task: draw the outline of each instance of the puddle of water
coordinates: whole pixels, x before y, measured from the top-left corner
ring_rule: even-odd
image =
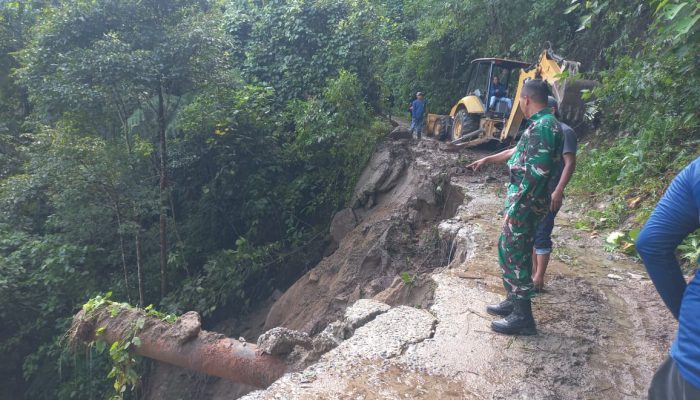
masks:
[[[597,372],[600,387],[613,386],[617,388],[626,388],[630,393],[619,392],[623,396],[639,396],[640,384],[644,379],[637,366],[641,360],[638,359],[638,353],[635,347],[635,324],[629,319],[630,306],[614,290],[601,286],[600,288],[607,298],[610,307],[611,325],[605,333],[605,340],[598,341],[589,359],[589,365]]]
[[[403,369],[395,365],[382,366],[366,363],[362,368],[371,368],[374,372],[369,378],[364,374],[349,381],[342,399],[384,400],[389,399],[413,399],[422,400],[445,399],[462,399],[467,398],[462,383],[442,376],[425,374]]]

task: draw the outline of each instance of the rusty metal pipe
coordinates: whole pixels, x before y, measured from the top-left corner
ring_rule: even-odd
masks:
[[[99,340],[112,344],[116,341],[121,341],[134,335],[139,337],[141,345],[133,348],[134,354],[237,382],[261,388],[266,388],[286,372],[287,365],[281,358],[259,352],[257,346],[200,329],[199,315],[195,313],[186,313],[174,324],[170,324],[153,317],[147,316],[143,311],[136,309],[123,309],[113,318],[107,306],[102,309],[91,312],[87,319],[83,310],[73,317],[72,338],[84,342]],[[145,319],[144,328],[135,333],[136,321],[141,318]]]

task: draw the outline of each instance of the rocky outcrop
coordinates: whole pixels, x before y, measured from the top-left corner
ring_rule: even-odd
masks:
[[[264,333],[258,338],[257,345],[259,350],[270,355],[285,355],[291,353],[297,345],[306,348],[311,348],[311,340],[308,334],[280,327],[276,327]]]
[[[411,162],[412,158],[408,147],[408,143],[404,142],[402,143],[383,143],[373,155],[368,165],[361,175],[356,186],[351,202],[351,208],[355,209],[362,208],[369,209],[375,206],[377,202],[377,197],[387,192],[396,187],[399,182],[405,178],[404,172]]]

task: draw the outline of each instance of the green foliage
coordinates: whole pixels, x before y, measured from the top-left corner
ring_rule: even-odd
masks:
[[[648,215],[648,210],[660,197],[673,176],[700,153],[700,142],[696,134],[700,124],[697,110],[700,105],[700,76],[693,66],[697,52],[689,51],[698,47],[697,25],[685,29],[688,20],[684,16],[682,33],[676,25],[681,20],[677,10],[686,9],[693,21],[698,9],[682,2],[663,2],[655,2],[656,18],[652,28],[658,33],[647,38],[641,51],[634,54],[618,56],[615,68],[601,73],[601,85],[594,90],[599,106],[608,116],[604,121],[605,137],[598,136],[599,148],[583,148],[573,183],[574,189],[583,192],[613,194],[612,205],[620,209],[627,208],[624,199],[638,197],[643,199],[639,220]],[[624,210],[623,217],[636,211]],[[621,132],[615,136],[610,136],[609,132]]]
[[[630,231],[621,232],[619,231],[615,231],[609,234],[606,239],[606,247],[608,251],[617,250],[629,255],[637,255],[635,247],[635,242],[641,230],[637,228]]]
[[[114,379],[113,388],[116,393],[113,399],[123,399],[129,385],[132,392],[140,385],[141,365],[140,358],[133,355],[131,348],[141,346],[141,339],[137,335],[145,327],[146,317],[139,317],[127,327],[125,336],[110,345],[108,353],[112,366],[106,377]],[[85,313],[84,318],[89,319],[94,317],[95,313],[104,309],[108,309],[112,318],[117,317],[122,310],[133,308],[127,303],[118,303],[110,300],[112,293],[108,292],[104,296],[98,295],[88,300],[82,308]],[[162,313],[154,309],[152,304],[144,309],[145,315],[155,317],[173,324],[177,319],[176,315]],[[89,348],[94,348],[97,354],[103,354],[107,348],[107,343],[99,339],[105,328],[99,327],[95,330],[96,340],[88,344]]]
[[[292,148],[294,152],[308,161],[318,164],[327,165],[331,158],[340,161],[341,168],[335,169],[320,170],[308,177],[309,181],[326,182],[326,190],[318,194],[314,202],[318,204],[332,204],[339,208],[347,200],[362,169],[369,159],[379,139],[388,127],[380,125],[371,127],[372,119],[368,107],[364,101],[358,76],[341,70],[339,76],[329,81],[321,97],[302,102],[292,102],[287,112],[294,121],[296,134]]]
[[[270,291],[268,280],[262,279],[266,268],[275,263],[274,255],[280,250],[279,244],[274,244],[254,247],[244,239],[239,239],[235,250],[223,250],[210,256],[204,266],[202,272],[199,276],[187,279],[183,283],[183,287],[167,302],[175,305],[182,310],[194,310],[199,312],[205,317],[211,316],[218,308],[232,308],[242,310],[247,310],[257,290],[265,292]]]
[[[16,83],[28,97],[34,112],[24,123],[28,131],[10,142],[25,161],[18,171],[0,182],[0,235],[10,243],[0,254],[9,273],[0,297],[23,299],[25,306],[4,302],[1,312],[13,321],[0,336],[0,345],[18,356],[10,360],[8,369],[16,371],[24,358],[26,384],[8,372],[13,385],[8,391],[20,394],[26,390],[30,398],[84,398],[94,397],[95,392],[82,390],[84,369],[78,366],[58,372],[58,339],[66,328],[64,322],[74,311],[76,304],[95,291],[111,287],[121,296],[131,299],[138,281],[139,297],[152,298],[154,289],[155,242],[151,233],[158,226],[152,217],[161,212],[152,168],[157,106],[156,94],[164,92],[165,124],[175,126],[180,107],[188,101],[188,92],[221,78],[217,74],[228,61],[222,48],[226,41],[213,9],[204,17],[203,3],[178,2],[68,1],[56,6],[32,2],[31,6],[43,9],[34,25],[23,26],[19,33],[30,33],[22,44],[6,51],[19,58]],[[13,4],[3,3],[3,17],[20,15]],[[168,136],[178,135],[174,129],[167,129]]]
[[[141,344],[140,339],[136,336],[124,341],[116,341],[109,347],[109,355],[114,365],[107,376],[114,379],[113,387],[117,394],[112,398],[123,399],[124,394],[128,386],[131,386],[132,392],[140,382],[140,375],[136,368],[138,361],[128,350],[132,345],[137,347]],[[98,353],[101,353],[100,349],[98,347]]]
[[[417,276],[415,275],[405,271],[400,274],[401,279],[404,284],[408,286],[412,286],[415,285]]]
[[[668,46],[679,55],[694,54],[698,54],[692,52],[697,50],[700,39],[698,36],[698,27],[700,19],[700,4],[691,1],[667,0],[653,0],[651,5],[655,5],[655,13],[657,16],[656,28],[658,35],[656,41]]]
[[[688,273],[696,269],[697,265],[700,261],[700,231],[697,231],[692,234],[688,236],[678,248],[680,255],[681,259],[685,261],[687,267]]]
[[[63,369],[63,378],[70,376],[75,372],[79,374],[87,373],[90,366],[83,362],[64,367],[72,357],[65,352],[60,341],[63,332],[68,329],[76,297],[91,292],[103,280],[109,282],[108,276],[101,277],[98,266],[99,254],[93,247],[69,245],[60,235],[31,235],[0,224],[0,315],[4,323],[0,330],[0,351],[8,355],[1,365],[7,377],[24,370],[23,378],[31,385],[26,396],[35,399],[47,399],[56,397],[55,391],[72,392],[68,383],[62,380],[58,370]],[[86,388],[85,393],[92,393],[100,387],[82,379],[74,381],[76,391],[79,386]],[[95,365],[95,370],[100,371],[99,365]]]
[[[697,267],[699,261],[700,263],[700,231],[696,231],[685,238],[683,242],[676,249],[682,263],[681,266],[687,274],[691,274]],[[619,251],[631,256],[638,256],[635,246],[635,242],[640,232],[640,228],[636,228],[626,231],[613,231],[607,236],[605,248],[609,251]]]
[[[226,13],[227,29],[233,41],[232,56],[239,64],[246,79],[261,85],[268,85],[274,88],[280,105],[289,100],[307,98],[318,95],[323,91],[327,79],[334,77],[343,69],[360,76],[359,83],[372,106],[379,107],[379,93],[377,89],[380,84],[374,70],[382,54],[380,22],[375,13],[375,8],[368,0],[355,0],[340,2],[320,0],[274,0],[260,4],[256,2],[236,2]]]
[[[20,170],[22,160],[19,148],[22,144],[21,127],[31,108],[24,89],[11,75],[13,70],[19,66],[13,54],[22,48],[26,43],[28,32],[40,11],[41,2],[37,1],[6,1],[0,3],[0,155],[0,180],[16,173]]]

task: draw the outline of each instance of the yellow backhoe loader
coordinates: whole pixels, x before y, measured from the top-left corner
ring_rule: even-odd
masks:
[[[544,79],[553,87],[553,94],[559,104],[559,110],[566,122],[582,122],[585,114],[585,104],[581,98],[581,90],[595,87],[596,81],[567,79],[578,73],[579,63],[565,60],[548,49],[542,52],[534,64],[499,58],[480,58],[472,61],[471,70],[465,97],[461,98],[452,108],[449,115],[428,114],[426,122],[428,135],[434,135],[448,138],[450,144],[455,147],[476,146],[490,141],[509,142],[516,138],[522,127],[524,116],[519,107],[520,91],[526,79]],[[493,77],[499,77],[501,86],[506,88],[506,95],[499,99],[490,99],[488,95],[493,84]]]

